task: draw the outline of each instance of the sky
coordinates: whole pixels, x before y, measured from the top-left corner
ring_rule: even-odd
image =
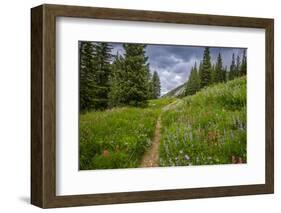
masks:
[[[191,69],[195,62],[196,62],[198,66],[203,57],[204,47],[189,46],[167,45],[154,45],[148,44],[146,47],[146,54],[148,57],[148,61],[151,72],[157,71],[160,78],[161,86],[161,95],[165,94],[169,91],[186,82],[188,79]],[[233,52],[236,56],[238,54],[241,58],[244,50],[245,49],[241,48],[215,47],[211,47],[210,50],[211,60],[214,64],[220,51],[223,61],[223,67],[227,66],[228,70],[231,63]],[[118,53],[122,55],[124,54],[124,50],[121,43],[109,43],[112,47],[112,54],[116,55],[118,51]]]

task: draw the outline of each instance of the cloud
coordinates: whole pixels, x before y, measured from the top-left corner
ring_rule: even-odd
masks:
[[[176,87],[186,82],[187,81],[192,67],[196,62],[198,67],[200,62],[203,58],[204,47],[187,46],[171,45],[152,45],[150,44],[146,46],[146,54],[148,57],[148,61],[151,72],[157,71],[159,75],[161,84],[161,96]],[[210,48],[211,60],[214,64],[220,52],[223,60],[223,66],[229,67],[231,63],[233,53],[241,57],[244,49],[240,48],[214,47]],[[112,48],[112,54],[116,55],[118,53],[123,55],[124,51],[123,47],[121,43],[111,43]]]

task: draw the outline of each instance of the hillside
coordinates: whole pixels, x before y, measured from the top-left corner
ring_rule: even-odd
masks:
[[[183,84],[171,90],[167,93],[164,95],[162,96],[167,98],[170,97],[180,97],[184,96],[186,85],[186,83]]]
[[[159,161],[160,166],[176,166],[195,165],[218,164],[243,163],[247,162],[246,155],[246,77],[243,77],[227,82],[208,87],[198,92],[194,95],[183,98],[181,102],[177,107],[165,112],[162,117],[161,141],[159,153],[160,158]]]
[[[170,97],[150,100],[147,107],[118,107],[103,111],[91,111],[80,115],[80,170],[99,169],[130,168],[141,167],[207,165],[220,164],[243,163],[247,163],[246,145],[246,77],[242,77],[231,81],[214,85],[201,90],[194,95],[185,97],[179,99]],[[179,91],[184,88],[183,86],[176,91]]]

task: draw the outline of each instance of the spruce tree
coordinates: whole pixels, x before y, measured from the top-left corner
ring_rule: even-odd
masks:
[[[215,64],[212,64],[211,73],[211,81],[212,85],[214,83],[216,83],[216,73]]]
[[[147,58],[145,55],[145,45],[137,44],[124,44],[123,47],[125,51],[124,58],[120,57],[116,59],[113,65],[113,74],[111,78],[111,83],[112,87],[110,93],[111,105],[129,105],[140,106],[145,105],[149,97],[148,82],[149,78],[148,74],[149,74],[147,62]]]
[[[235,77],[235,71],[236,67],[235,62],[235,55],[233,52],[232,57],[232,61],[230,66],[229,77],[228,78],[229,80],[233,80]]]
[[[201,82],[200,78],[202,74],[203,65],[202,61],[200,61],[198,69],[198,72],[199,84],[200,89],[201,88],[200,84],[201,86]]]
[[[203,60],[202,68],[200,78],[200,88],[206,87],[207,86],[211,84],[211,60],[210,56],[209,47],[206,47],[204,51]]]
[[[153,74],[152,80],[153,80],[154,96],[154,98],[158,98],[160,97],[161,89],[161,85],[159,76],[157,72],[155,71]]]
[[[103,43],[95,43],[94,46],[93,62],[95,66],[95,95],[94,99],[95,105],[95,109],[103,109],[107,108],[108,104],[109,82],[109,77],[111,70],[110,63],[111,57],[112,59],[111,51],[112,47],[107,43],[101,42]]]
[[[192,95],[196,93],[200,89],[200,85],[199,76],[196,63],[195,64],[193,68],[192,66],[191,72],[189,76],[189,78],[186,84],[185,94],[186,96],[188,95]]]
[[[215,67],[215,71],[214,74],[215,72],[214,82],[216,83],[223,82],[224,80],[224,75],[223,64],[221,55],[219,52],[217,59]]]
[[[79,66],[79,101],[80,111],[84,111],[92,109],[95,105],[94,101],[95,91],[94,89],[96,85],[95,78],[95,68],[93,60],[93,44],[90,42],[79,42],[79,61],[80,59]]]
[[[126,86],[125,81],[127,77],[126,76],[124,62],[124,58],[118,54],[117,54],[112,65],[112,71],[109,79],[110,84],[109,101],[109,106],[112,107],[119,105],[121,105],[121,103],[125,104],[125,98],[124,94],[126,93]]]
[[[236,58],[235,73],[235,77],[237,77],[241,75],[241,66],[240,57],[238,54]]]
[[[152,77],[152,75],[149,71],[148,76],[148,99],[154,99],[154,89]]]
[[[227,77],[227,66],[225,66],[225,69],[224,67],[222,75],[223,77],[223,82],[226,82],[228,80]]]
[[[246,75],[247,73],[247,61],[246,50],[244,50],[243,53],[241,67],[240,74],[242,75]]]

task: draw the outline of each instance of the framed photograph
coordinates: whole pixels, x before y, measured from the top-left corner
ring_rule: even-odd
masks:
[[[42,5],[31,9],[31,115],[31,203],[42,208],[155,201],[274,193],[274,19],[176,13],[57,5]]]

